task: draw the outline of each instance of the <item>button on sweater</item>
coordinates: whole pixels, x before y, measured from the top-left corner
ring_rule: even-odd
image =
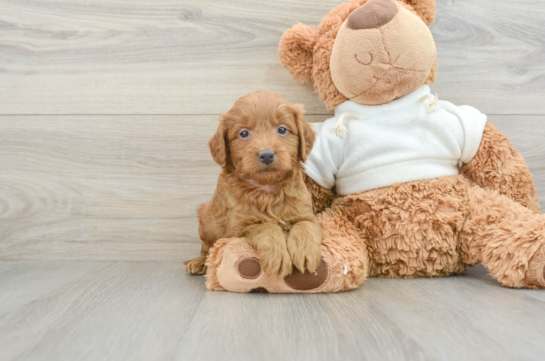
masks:
[[[307,175],[323,187],[329,189],[335,186],[338,194],[345,195],[401,183],[459,174],[460,162],[467,163],[474,157],[479,148],[487,117],[476,109],[469,106],[456,106],[449,102],[439,100],[437,109],[430,112],[427,105],[418,101],[431,93],[429,86],[425,85],[409,94],[387,104],[376,106],[367,106],[348,101],[335,107],[335,116],[322,123],[314,123],[313,127],[317,134],[316,141],[305,166]],[[341,115],[347,131],[345,136],[341,138],[333,132]],[[353,116],[358,119],[351,119],[346,114]]]

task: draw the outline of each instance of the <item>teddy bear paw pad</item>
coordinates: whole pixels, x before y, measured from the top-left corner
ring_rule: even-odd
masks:
[[[295,267],[291,275],[285,277],[284,280],[287,285],[293,289],[298,290],[309,290],[314,289],[322,285],[326,281],[328,274],[328,269],[326,264],[322,259],[319,264],[314,273],[312,273],[307,270],[303,273],[302,273],[297,269]]]
[[[545,244],[534,255],[530,261],[526,277],[527,287],[532,288],[538,288],[545,289]]]
[[[247,257],[249,258],[244,258],[239,261],[237,267],[238,272],[241,277],[248,279],[254,279],[260,276],[261,272],[261,267],[258,259],[253,257]]]

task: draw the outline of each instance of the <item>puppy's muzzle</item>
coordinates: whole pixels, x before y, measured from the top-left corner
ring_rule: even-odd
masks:
[[[259,161],[267,165],[271,164],[274,160],[275,156],[275,152],[274,152],[271,150],[266,149],[259,152]]]

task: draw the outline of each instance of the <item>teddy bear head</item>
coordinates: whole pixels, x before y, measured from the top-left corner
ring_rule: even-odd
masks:
[[[434,83],[437,70],[436,46],[428,26],[435,18],[436,7],[435,0],[352,0],[333,9],[322,21],[317,29],[299,23],[285,32],[280,41],[279,54],[281,62],[294,78],[306,83],[312,82],[320,100],[329,110],[348,100],[365,105],[375,105],[384,104],[403,96],[423,85]]]

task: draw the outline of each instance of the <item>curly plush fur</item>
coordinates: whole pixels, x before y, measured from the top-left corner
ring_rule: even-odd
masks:
[[[493,190],[481,188],[461,175],[401,184],[348,196],[335,201],[332,208],[346,215],[360,231],[368,246],[370,262],[370,276],[394,278],[431,277],[444,276],[462,272],[466,266],[481,262],[497,280],[510,287],[528,287],[526,276],[530,260],[539,249],[545,245],[545,217],[540,214],[534,214],[528,209]]]
[[[475,156],[468,164],[464,164],[461,168],[461,173],[473,180],[479,185],[495,190],[535,212],[539,212],[540,208],[532,175],[529,170],[524,160],[505,135],[500,131],[491,123],[487,123],[482,138],[479,152]]]

